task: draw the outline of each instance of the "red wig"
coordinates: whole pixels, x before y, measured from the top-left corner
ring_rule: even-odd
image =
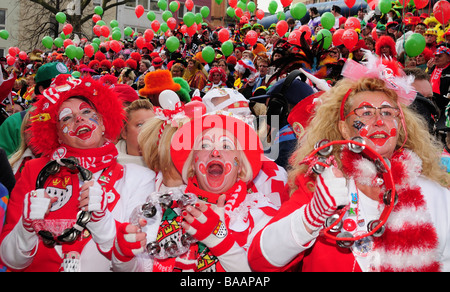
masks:
[[[397,56],[397,54],[395,46],[395,42],[391,37],[387,36],[381,36],[376,42],[375,46],[375,50],[376,54],[380,57],[385,57],[390,58],[388,57],[396,58]],[[381,48],[385,46],[388,46],[390,49],[391,56],[382,56],[381,53]]]
[[[54,79],[51,86],[40,95],[35,103],[36,109],[31,114],[31,126],[29,130],[31,133],[31,147],[38,153],[44,155],[51,155],[60,145],[58,138],[58,112],[63,102],[72,97],[82,96],[91,102],[98,114],[102,116],[103,121],[105,128],[105,138],[115,141],[120,134],[125,117],[125,113],[122,104],[117,95],[114,91],[89,77],[81,79],[74,79],[69,75],[61,74]]]

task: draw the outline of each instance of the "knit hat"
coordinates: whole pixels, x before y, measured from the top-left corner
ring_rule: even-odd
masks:
[[[119,99],[123,102],[132,102],[139,99],[139,97],[136,91],[130,86],[126,84],[115,84],[112,88],[114,92],[116,92]]]
[[[171,90],[176,92],[180,90],[181,88],[180,84],[175,83],[169,70],[158,70],[147,73],[144,79],[145,87],[140,90],[139,93],[142,96],[158,95],[163,91],[167,89]],[[154,106],[159,106],[159,102],[157,98],[151,100]]]
[[[36,108],[30,115],[31,127],[31,144],[37,153],[45,155],[49,155],[59,146],[57,125],[58,121],[58,112],[63,102],[71,97],[82,96],[89,100],[102,118],[105,129],[105,139],[116,140],[123,126],[123,121],[125,118],[125,113],[122,105],[114,91],[108,87],[104,86],[99,82],[89,77],[81,79],[73,79],[71,75],[67,74],[59,74],[53,81],[49,88],[46,89],[34,104]]]
[[[161,57],[155,57],[152,61],[152,66],[156,68],[158,68],[162,67],[163,63],[163,61]]]
[[[173,77],[173,81],[181,86],[180,90],[176,92],[183,102],[190,102],[191,100],[189,93],[190,91],[190,87],[187,81],[181,77]]]
[[[57,75],[62,74],[66,74],[68,73],[68,69],[65,64],[58,62],[51,62],[53,63],[48,63],[41,66],[38,70],[35,77],[35,82],[38,83],[45,81],[50,80],[56,77]]]

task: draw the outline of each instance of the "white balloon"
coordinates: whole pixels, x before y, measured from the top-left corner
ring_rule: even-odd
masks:
[[[181,101],[180,100],[178,96],[174,91],[170,90],[165,90],[161,92],[159,96],[159,102],[162,108],[167,109],[174,110],[177,103]]]

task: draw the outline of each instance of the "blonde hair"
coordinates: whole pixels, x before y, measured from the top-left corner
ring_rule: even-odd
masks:
[[[288,183],[292,192],[298,188],[295,184],[296,177],[305,173],[307,169],[306,165],[300,164],[304,158],[310,154],[314,149],[314,145],[323,139],[327,139],[331,141],[339,140],[343,139],[338,127],[340,119],[340,109],[343,98],[350,88],[352,91],[344,107],[344,114],[348,114],[350,110],[351,100],[355,94],[366,91],[377,91],[385,93],[388,97],[397,102],[398,97],[395,91],[387,89],[383,80],[371,78],[365,78],[355,81],[346,78],[341,80],[328,92],[324,93],[321,97],[321,103],[317,106],[315,115],[306,129],[306,134],[298,141],[296,149],[294,153],[291,167],[288,171]],[[436,138],[429,133],[426,123],[422,117],[406,106],[401,105],[407,131],[407,139],[403,147],[412,151],[419,156],[422,161],[422,174],[430,179],[435,181],[445,187],[450,186],[450,176],[443,168],[439,167],[440,163],[440,156],[443,146]],[[399,132],[399,137],[396,147],[398,150],[402,145],[405,139],[405,130],[402,126]],[[340,157],[341,147],[333,147],[333,154],[339,167],[341,164]]]
[[[164,121],[156,117],[152,117],[144,123],[138,136],[138,143],[142,150],[142,156],[144,161],[149,168],[156,172],[162,172],[163,177],[171,178],[175,178],[178,172],[175,167],[171,158],[170,149],[170,144],[173,136],[178,128],[173,127],[169,124],[165,125],[163,132],[160,137],[160,130],[163,125]]]
[[[251,165],[238,141],[236,138],[236,142],[239,155],[238,159],[241,166],[241,170],[238,175],[238,176],[243,182],[248,183],[253,177],[253,171]],[[194,163],[194,152],[195,151],[191,150],[183,166],[182,173],[183,182],[187,183],[189,178],[195,176],[195,172],[193,167]],[[195,140],[192,149],[200,149],[198,146],[201,141],[202,135],[198,135]]]

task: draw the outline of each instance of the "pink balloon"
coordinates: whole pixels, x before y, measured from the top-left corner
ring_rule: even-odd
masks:
[[[288,25],[286,21],[284,20],[280,20],[276,25],[276,31],[279,36],[282,37],[285,35],[288,29]]]
[[[144,14],[144,7],[141,5],[137,5],[139,6],[136,6],[135,11],[135,13],[138,19],[139,18]]]

